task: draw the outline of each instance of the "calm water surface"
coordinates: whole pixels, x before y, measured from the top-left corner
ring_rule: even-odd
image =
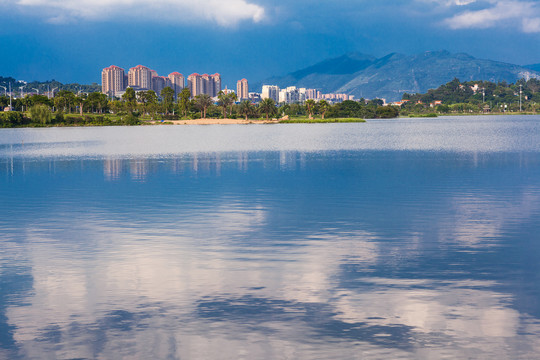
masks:
[[[332,124],[248,126],[185,126],[0,130],[0,359],[534,359],[540,352],[540,117],[507,117],[471,117],[374,121],[363,124]]]

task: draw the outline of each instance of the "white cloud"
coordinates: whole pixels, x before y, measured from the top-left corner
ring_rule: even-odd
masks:
[[[535,17],[537,18],[527,18],[523,20],[523,31],[527,33],[540,33],[540,17]]]
[[[247,0],[156,0],[150,1],[134,0],[16,0],[7,2],[26,12],[35,12],[45,17],[47,21],[55,23],[74,21],[82,19],[96,21],[116,19],[158,20],[176,23],[191,23],[201,21],[213,22],[225,27],[234,26],[242,21],[260,22],[265,16],[265,9],[259,5],[251,3]]]
[[[459,13],[444,22],[452,29],[469,29],[471,28],[484,29],[500,26],[506,26],[510,24],[521,24],[523,32],[533,33],[540,32],[540,10],[535,2],[521,1],[493,0],[490,7],[478,10],[469,10]],[[459,0],[454,2],[459,5],[464,5],[475,1]]]

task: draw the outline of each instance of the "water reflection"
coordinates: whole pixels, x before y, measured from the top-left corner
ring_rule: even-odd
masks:
[[[171,156],[108,156],[104,158],[3,156],[0,160],[0,232],[0,358],[124,358],[253,359],[300,358],[304,359],[533,358],[540,352],[540,245],[537,240],[540,221],[540,159],[537,152],[520,150],[511,152],[399,151],[395,150],[184,152]]]

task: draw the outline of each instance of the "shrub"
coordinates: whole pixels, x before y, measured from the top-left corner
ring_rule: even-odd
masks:
[[[64,114],[62,110],[58,110],[56,113],[54,120],[55,123],[63,123],[65,119],[64,118]]]
[[[393,118],[398,117],[399,113],[399,112],[395,107],[391,106],[381,106],[383,107],[378,107],[376,110],[376,114],[377,118]]]
[[[17,112],[0,112],[0,127],[8,128],[17,126],[24,125],[27,121],[22,114],[23,113]]]
[[[32,121],[44,124],[50,123],[52,118],[52,114],[48,106],[47,106],[43,104],[37,104],[39,105],[35,105],[30,108],[30,114]]]

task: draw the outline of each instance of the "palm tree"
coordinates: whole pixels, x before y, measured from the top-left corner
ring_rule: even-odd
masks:
[[[266,98],[261,101],[259,105],[259,111],[266,114],[266,121],[270,120],[269,119],[269,114],[273,114],[275,113],[277,109],[274,100],[270,98]]]
[[[323,100],[320,100],[318,104],[320,112],[321,112],[322,119],[326,118],[325,117],[325,115],[329,108],[329,104],[326,100],[322,99]]]
[[[229,100],[230,98],[229,113],[232,114],[233,106],[236,102],[238,99],[237,94],[233,92],[229,94],[228,93]]]
[[[313,114],[316,103],[315,102],[313,99],[310,99],[305,102],[306,109],[307,113],[308,111],[309,119],[312,119],[313,118]]]
[[[227,108],[232,105],[235,101],[231,95],[235,95],[236,96],[234,93],[226,94],[222,91],[221,90],[218,94],[218,105],[222,107],[223,111],[223,119],[227,118]]]
[[[206,118],[206,112],[208,107],[212,104],[212,100],[210,96],[207,94],[200,94],[195,97],[196,105],[200,110],[201,112],[202,118]]]
[[[253,110],[253,106],[249,100],[245,100],[241,102],[239,106],[240,108],[240,113],[244,115],[246,121],[248,120],[248,116],[252,114],[254,109]]]

